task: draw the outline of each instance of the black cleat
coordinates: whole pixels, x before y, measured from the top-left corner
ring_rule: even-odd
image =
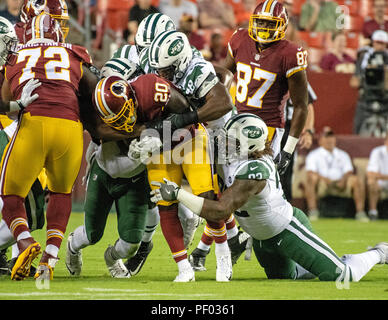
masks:
[[[206,271],[205,264],[206,258],[210,251],[210,249],[207,251],[197,248],[195,248],[189,257],[189,261],[194,271]]]
[[[128,259],[124,264],[132,276],[137,275],[135,274],[139,273],[147,258],[149,254],[152,250],[153,248],[153,244],[152,240],[148,242],[141,242],[141,243],[137,252],[134,256]]]
[[[228,240],[228,244],[231,252],[232,264],[232,265],[236,264],[237,261],[245,250],[247,246],[248,240],[251,236],[245,232],[240,230],[237,235]]]
[[[0,251],[0,276],[3,275],[9,275],[9,265],[7,261],[7,258],[6,253],[7,249],[5,249]]]

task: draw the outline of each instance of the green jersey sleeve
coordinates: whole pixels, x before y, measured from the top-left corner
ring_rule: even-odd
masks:
[[[249,161],[237,168],[236,177],[236,179],[247,180],[264,180],[269,179],[271,171],[272,168],[266,163],[263,161],[257,160],[253,160],[255,161]]]

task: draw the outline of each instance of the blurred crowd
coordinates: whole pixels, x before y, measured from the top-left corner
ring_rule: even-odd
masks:
[[[85,25],[85,7],[90,14],[92,40],[91,47],[95,52],[104,48],[108,42],[109,47],[103,52],[107,55],[121,45],[125,43],[133,43],[135,34],[140,21],[150,13],[161,12],[171,17],[180,30],[187,34],[192,44],[203,53],[205,58],[215,63],[224,59],[227,51],[227,42],[236,28],[248,26],[249,18],[257,4],[257,0],[72,0],[68,2],[71,14],[80,27]],[[348,73],[354,73],[356,68],[358,51],[366,46],[372,45],[373,32],[377,30],[388,31],[387,7],[385,0],[282,0],[289,13],[290,19],[287,34],[288,39],[299,43],[309,50],[309,61],[310,69],[317,71],[325,70]],[[19,9],[23,0],[6,0],[0,14],[13,22],[17,22]],[[387,42],[388,38],[380,35],[376,41]],[[77,42],[77,33],[72,34]],[[108,40],[104,41],[107,36]]]

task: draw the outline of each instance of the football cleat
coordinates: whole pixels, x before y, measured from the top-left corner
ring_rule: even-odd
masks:
[[[229,239],[228,240],[228,245],[231,252],[232,265],[236,264],[237,261],[245,250],[246,250],[249,238],[251,238],[249,234],[245,232],[240,230],[237,235]]]
[[[195,281],[195,274],[194,270],[190,267],[188,267],[179,272],[179,273],[175,279],[174,278],[174,282],[191,282]]]
[[[189,261],[194,271],[206,271],[205,265],[206,257],[209,254],[210,250],[206,252],[207,251],[197,248],[195,248],[189,257]]]
[[[113,259],[111,253],[114,248],[113,246],[109,245],[104,254],[104,257],[106,265],[110,273],[113,278],[129,278],[132,276],[131,275],[125,266],[121,259]]]
[[[9,271],[9,264],[7,260],[6,251],[6,249],[0,251],[0,276],[3,275],[8,275]]]
[[[381,261],[378,263],[383,264],[388,264],[388,243],[386,242],[380,242],[373,247],[368,249],[369,250],[376,250],[380,253],[381,257]]]
[[[75,253],[71,250],[70,245],[71,242],[74,235],[74,233],[73,232],[69,234],[67,242],[67,250],[66,255],[65,264],[69,272],[72,276],[79,276],[82,270],[83,261],[82,260],[82,254],[81,250]]]
[[[127,269],[130,273],[133,276],[140,272],[140,271],[146,260],[149,254],[153,248],[153,244],[152,240],[148,242],[141,242],[141,243],[137,252],[134,256],[127,260],[124,264]]]
[[[23,280],[29,276],[32,262],[41,252],[41,247],[39,243],[35,241],[32,237],[17,241],[20,253],[21,252],[17,258],[11,272],[11,280]]]
[[[228,282],[231,280],[233,271],[232,270],[232,264],[231,255],[221,255],[217,257],[216,258],[217,262],[216,277],[216,281],[219,282]]]

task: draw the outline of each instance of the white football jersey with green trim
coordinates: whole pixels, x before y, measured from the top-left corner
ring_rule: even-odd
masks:
[[[290,223],[293,213],[293,209],[290,203],[285,199],[279,176],[271,156],[263,156],[262,158],[253,160],[247,160],[240,162],[235,162],[229,165],[223,165],[223,180],[227,188],[233,185],[235,179],[250,180],[266,180],[266,187],[259,193],[250,197],[248,201],[241,207],[234,214],[241,227],[254,238],[258,240],[266,240],[280,233]]]

